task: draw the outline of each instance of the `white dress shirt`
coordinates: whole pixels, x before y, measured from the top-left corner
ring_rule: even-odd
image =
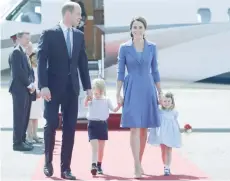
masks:
[[[109,115],[110,111],[114,111],[114,107],[111,100],[110,99],[105,97],[106,98],[96,99],[97,98],[91,99],[93,100],[88,103],[88,109],[87,116],[86,116],[88,120],[99,121],[106,121],[109,117]]]
[[[60,23],[59,24],[63,32],[65,39],[66,41],[67,39],[68,27],[62,22],[64,21],[60,21]],[[74,29],[70,28],[70,35],[71,49],[71,54],[73,51],[72,52],[73,49],[73,30]]]
[[[19,45],[22,49],[25,54],[26,52],[25,46],[24,48],[23,46],[19,44]]]

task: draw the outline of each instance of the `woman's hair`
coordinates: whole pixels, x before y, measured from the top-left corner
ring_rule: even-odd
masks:
[[[170,109],[173,110],[175,107],[175,103],[174,96],[171,92],[167,92],[164,96],[166,98],[170,98],[172,101],[172,105]],[[162,109],[166,109],[163,107],[162,105]]]
[[[130,24],[130,31],[132,28],[133,24],[135,21],[139,21],[140,22],[144,25],[145,29],[147,29],[147,23],[145,19],[146,18],[140,17],[137,17],[133,18]],[[133,39],[133,35],[131,31],[130,35]],[[143,38],[144,38],[144,37],[143,36]]]
[[[94,79],[92,83],[92,87],[93,89],[97,89],[101,91],[105,96],[106,94],[106,85],[104,79],[99,78],[95,78],[97,79]]]

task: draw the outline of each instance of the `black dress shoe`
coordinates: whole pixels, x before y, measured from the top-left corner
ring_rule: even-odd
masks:
[[[30,142],[29,143],[26,139],[26,141],[24,141],[24,143],[30,146],[34,145]]]
[[[101,175],[103,175],[103,171],[101,167],[97,167],[97,173]]]
[[[53,167],[52,163],[47,163],[49,164],[45,164],[43,169],[44,173],[47,177],[51,177],[53,174]]]
[[[28,141],[23,142],[30,147],[32,148],[30,149],[34,149],[34,148],[33,144],[28,142]]]
[[[13,150],[16,151],[30,151],[34,148],[24,143],[22,143],[20,144],[13,145]]]
[[[73,174],[69,171],[65,171],[61,174],[61,178],[68,180],[76,180],[76,177],[72,175]]]

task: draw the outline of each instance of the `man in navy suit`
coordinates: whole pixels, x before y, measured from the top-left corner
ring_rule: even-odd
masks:
[[[87,91],[87,99],[91,99],[92,94],[91,91],[91,85],[88,67],[88,61],[85,49],[84,35],[83,32],[71,27],[76,27],[79,23],[81,19],[81,9],[78,3],[68,2],[62,6],[62,13],[63,19],[56,27],[44,31],[41,36],[38,47],[38,72],[39,86],[41,90],[41,95],[45,100],[44,118],[46,119],[46,124],[44,128],[45,152],[45,157],[44,174],[49,177],[53,175],[53,165],[52,165],[54,145],[55,145],[55,133],[59,123],[58,115],[59,109],[61,105],[63,118],[63,130],[61,156],[61,177],[70,180],[76,180],[76,177],[72,175],[70,166],[74,141],[78,109],[78,102],[79,90],[80,92],[78,69],[79,71],[81,80],[84,90]]]
[[[30,39],[30,34],[27,32],[19,32],[17,35],[18,43],[15,47],[9,58],[11,67],[11,80],[9,90],[12,96],[13,100],[13,150],[18,151],[29,151],[33,149],[33,146],[29,144],[26,140],[26,131],[28,124],[31,105],[32,100],[36,100],[36,93],[35,88],[33,84],[34,80],[34,73],[31,67],[30,62],[25,52]]]

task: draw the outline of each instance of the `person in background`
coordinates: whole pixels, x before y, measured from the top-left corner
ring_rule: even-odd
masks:
[[[30,40],[30,33],[23,31],[17,34],[18,45],[14,49],[10,56],[11,68],[11,79],[9,88],[9,92],[11,93],[13,101],[13,150],[18,151],[29,151],[33,149],[33,146],[26,141],[26,130],[28,125],[29,119],[29,115],[31,104],[32,99],[33,99],[36,92],[33,82],[34,82],[34,74],[27,56],[25,52]]]
[[[33,143],[34,141],[37,143],[42,143],[41,137],[40,139],[37,134],[38,125],[38,121],[41,117],[42,113],[42,103],[40,97],[40,93],[38,90],[37,70],[37,68],[36,54],[33,50],[33,44],[30,42],[26,50],[26,52],[29,57],[30,63],[31,61],[31,66],[34,72],[35,77],[34,84],[37,91],[36,93],[37,95],[37,100],[32,102],[30,114],[30,118],[29,123],[27,129],[27,138],[28,142]]]
[[[15,34],[11,36],[10,37],[13,43],[13,45],[14,49],[17,45],[17,34]],[[11,68],[10,55],[12,54],[10,54],[8,59],[8,63],[11,70]]]
[[[82,13],[81,14],[82,19],[81,20],[79,24],[76,28],[82,31],[83,33],[84,31],[84,27],[86,23],[87,17],[87,16],[84,4],[82,1],[83,0],[70,0],[70,1],[78,3],[80,5]]]
[[[17,34],[15,34],[10,37],[12,39],[14,46],[15,48],[17,44],[18,44],[17,41]]]

